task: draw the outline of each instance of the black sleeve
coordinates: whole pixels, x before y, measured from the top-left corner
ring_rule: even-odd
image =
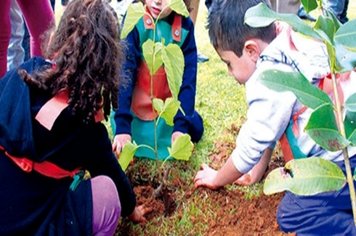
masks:
[[[87,156],[83,155],[85,166],[90,173],[92,178],[99,175],[105,175],[111,178],[114,182],[118,191],[122,208],[122,216],[126,216],[130,215],[133,211],[135,207],[136,203],[136,199],[130,182],[128,178],[124,172],[119,164],[117,159],[112,151],[111,143],[109,139],[107,131],[103,124],[96,124],[90,132],[87,136],[94,138],[90,140],[87,139],[88,142],[86,146],[87,148]]]

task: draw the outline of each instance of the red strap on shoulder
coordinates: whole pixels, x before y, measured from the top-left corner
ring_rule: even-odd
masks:
[[[51,130],[55,121],[60,114],[68,105],[68,92],[67,90],[63,90],[56,95],[42,106],[40,110],[37,114],[35,118],[40,124],[49,130]]]
[[[78,168],[72,171],[68,171],[48,161],[40,162],[42,163],[35,162],[25,157],[17,157],[10,154],[3,148],[5,147],[0,146],[0,151],[3,151],[7,157],[11,160],[21,169],[25,172],[29,173],[33,171],[35,171],[44,176],[56,179],[60,179],[68,177],[73,177],[80,169]]]
[[[180,42],[181,40],[181,34],[182,20],[182,16],[177,14],[175,14],[172,26],[172,37],[176,42]]]
[[[150,17],[149,12],[149,11],[146,7],[146,12],[143,17],[144,25],[146,29],[154,29],[155,24],[154,23],[152,17]]]
[[[69,100],[68,91],[66,90],[62,90],[64,91],[61,91],[43,105],[40,110],[37,114],[35,118],[40,124],[49,130],[51,130],[53,126],[54,123],[60,114],[68,105],[68,98]],[[95,122],[99,122],[103,120],[104,120],[104,114],[103,109],[101,109],[95,113]]]

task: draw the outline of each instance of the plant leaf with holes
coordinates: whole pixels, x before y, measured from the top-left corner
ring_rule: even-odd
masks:
[[[341,150],[349,145],[349,141],[342,136],[338,130],[334,113],[333,106],[330,104],[324,104],[314,111],[311,115],[309,119],[308,123],[305,128],[306,133],[319,145],[325,149],[329,151],[336,151]]]
[[[333,162],[317,157],[312,158],[294,159],[287,163],[284,168],[282,167],[275,169],[271,172],[270,172],[265,180],[263,188],[264,193],[268,195],[284,191],[289,191],[298,195],[313,195],[328,191],[336,191],[342,188],[346,182],[346,178],[341,169]]]

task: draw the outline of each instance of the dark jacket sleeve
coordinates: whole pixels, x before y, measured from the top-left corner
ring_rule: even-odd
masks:
[[[120,85],[118,95],[118,102],[119,106],[115,113],[115,117],[116,129],[115,134],[131,134],[131,120],[132,122],[131,106],[132,96],[136,81],[137,71],[140,61],[142,52],[139,46],[139,36],[138,32],[135,27],[129,34],[125,41],[126,45],[125,55],[126,53],[126,58],[125,62],[123,66],[123,76],[124,80]]]
[[[183,20],[182,27],[188,30],[189,32],[181,48],[183,52],[185,64],[183,79],[178,98],[181,103],[181,106],[185,113],[185,117],[180,110],[175,117],[174,122],[174,131],[180,131],[184,133],[188,133],[189,122],[188,120],[194,113],[196,89],[197,65],[197,50],[195,41],[194,30],[194,26],[190,18],[184,18]]]
[[[87,147],[95,147],[95,150],[88,150],[88,154],[91,157],[83,156],[86,167],[90,173],[92,178],[99,175],[105,175],[111,178],[114,182],[118,191],[122,208],[122,216],[126,216],[130,215],[133,211],[135,207],[136,203],[136,199],[130,182],[128,178],[121,168],[116,158],[111,150],[111,143],[104,125],[100,124],[96,124],[93,128],[93,130],[88,130],[91,134],[86,134],[90,137],[96,137],[93,139],[88,140]]]

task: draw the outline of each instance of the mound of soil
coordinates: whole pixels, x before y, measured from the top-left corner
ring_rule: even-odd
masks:
[[[147,168],[147,165],[138,163],[134,168],[129,168],[127,173],[133,184],[137,199],[138,204],[144,204],[152,208],[152,212],[145,216],[149,222],[158,216],[163,216],[168,217],[175,212],[181,214],[181,201],[189,201],[192,197],[201,198],[209,198],[214,205],[205,206],[199,203],[199,207],[204,213],[204,207],[209,207],[209,210],[214,212],[215,217],[208,219],[203,215],[201,218],[193,216],[190,220],[194,223],[204,222],[209,226],[205,235],[288,235],[281,232],[276,221],[276,211],[283,194],[279,194],[268,196],[261,193],[256,197],[249,196],[238,188],[232,190],[224,188],[216,191],[202,188],[196,189],[189,189],[192,183],[186,183],[180,179],[178,174],[171,173],[172,177],[168,186],[162,192],[161,196],[155,198],[153,193],[159,184],[156,181],[157,177],[153,176]],[[210,165],[217,170],[223,165],[235,146],[233,142],[216,142],[214,149],[209,156],[211,161]],[[118,235],[136,235],[130,223],[124,220],[119,226]],[[284,163],[278,151],[274,153],[267,172],[284,165]],[[175,192],[176,189],[183,189],[185,193],[183,199],[176,199]],[[234,126],[228,131],[232,133],[236,133],[240,130]]]

